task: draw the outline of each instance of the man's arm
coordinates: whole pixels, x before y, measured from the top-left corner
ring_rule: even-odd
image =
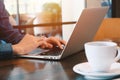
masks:
[[[24,35],[21,34],[18,30],[13,28],[10,23],[9,20],[9,15],[5,8],[4,4],[1,0],[0,2],[0,40],[3,40],[7,42],[8,43],[16,44],[17,43],[22,39]]]

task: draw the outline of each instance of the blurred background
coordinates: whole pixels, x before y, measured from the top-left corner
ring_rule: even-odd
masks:
[[[74,26],[78,19],[81,13],[84,8],[96,7],[109,6],[110,8],[106,17],[112,17],[112,5],[113,1],[111,0],[68,0],[33,0],[3,0],[5,4],[7,10],[10,15],[10,21],[13,26],[13,27],[17,28],[18,27],[22,33],[28,33],[36,36],[40,36],[43,35],[48,37],[50,36],[54,36],[62,38],[66,40],[70,37],[69,36],[73,30],[74,28]],[[66,24],[68,25],[65,25]]]

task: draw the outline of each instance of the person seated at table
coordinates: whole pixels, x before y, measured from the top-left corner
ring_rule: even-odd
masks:
[[[57,45],[58,46],[62,49],[62,44],[65,44],[65,41],[63,40],[57,39],[59,38],[51,37],[48,38],[44,37],[36,37],[28,34],[24,35],[20,33],[18,29],[14,29],[10,23],[9,20],[9,15],[5,8],[3,1],[0,1],[0,59],[7,59],[12,58],[14,54],[18,54],[19,55],[28,53],[36,48],[40,46],[42,48],[52,48],[52,47]],[[4,41],[6,42],[3,42]]]
[[[16,44],[12,45],[11,43],[5,43],[5,42],[1,40],[0,45],[0,59],[7,59],[11,58],[15,55],[21,55],[26,54],[30,52],[36,48],[38,47],[45,48],[53,48],[55,44],[56,45],[58,45],[62,50],[62,46],[61,45],[66,43],[64,41],[54,37],[48,37],[50,38],[42,37],[35,37],[32,35],[26,34],[21,41]]]

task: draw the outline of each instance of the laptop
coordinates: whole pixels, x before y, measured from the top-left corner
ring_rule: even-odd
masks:
[[[84,50],[84,43],[89,42],[87,41],[92,41],[97,31],[98,30],[101,23],[104,18],[106,13],[107,13],[108,9],[108,7],[101,7],[97,8],[85,8],[82,12],[78,20],[75,25],[75,27],[67,43],[67,45],[65,45],[63,50],[60,49],[56,47],[51,50],[45,50],[38,48],[27,55],[20,55],[20,57],[31,58],[44,59],[55,60],[59,60],[71,55],[72,55],[82,50]]]

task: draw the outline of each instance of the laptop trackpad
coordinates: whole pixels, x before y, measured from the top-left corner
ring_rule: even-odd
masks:
[[[37,55],[41,54],[45,52],[48,52],[50,50],[48,49],[42,49],[38,48],[34,50],[31,52],[27,54],[32,55]]]
[[[57,56],[61,54],[62,51],[63,50],[57,47],[54,48],[50,49],[42,49],[38,48],[29,53],[29,55],[52,55]]]

